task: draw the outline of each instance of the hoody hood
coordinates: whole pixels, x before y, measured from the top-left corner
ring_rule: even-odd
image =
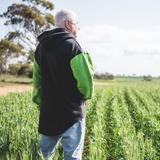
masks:
[[[44,49],[49,51],[52,50],[63,41],[67,39],[75,39],[75,35],[74,37],[73,33],[66,29],[62,28],[58,28],[48,31],[43,32],[42,34],[38,36],[38,39],[39,41],[42,45]]]

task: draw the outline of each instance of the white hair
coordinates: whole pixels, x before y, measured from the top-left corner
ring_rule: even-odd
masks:
[[[66,19],[68,19],[72,22],[74,22],[76,18],[77,18],[75,13],[73,11],[65,9],[58,11],[55,17],[55,27],[58,28],[65,28],[65,23]]]

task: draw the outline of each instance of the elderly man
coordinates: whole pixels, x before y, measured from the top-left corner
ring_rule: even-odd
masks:
[[[93,95],[93,75],[94,71],[92,61],[89,53],[85,51],[76,39],[79,28],[78,23],[79,23],[75,13],[69,10],[61,10],[56,14],[55,19],[55,29],[48,31],[46,31],[38,37],[39,43],[35,52],[34,57],[34,64],[33,83],[34,87],[33,92],[33,102],[37,104],[40,111],[39,123],[39,127],[38,131],[42,134],[42,136],[39,147],[39,151],[42,151],[44,158],[49,157],[49,160],[53,158],[60,139],[64,150],[65,160],[81,160],[82,158],[83,147],[85,130],[85,122],[87,99],[91,99]]]

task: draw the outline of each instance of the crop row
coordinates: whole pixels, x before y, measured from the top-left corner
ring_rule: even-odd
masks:
[[[37,157],[37,149],[40,137],[37,130],[38,122],[38,112],[36,107],[30,100],[31,96],[31,92],[22,93],[12,93],[6,96],[1,96],[0,99],[0,159],[22,160],[25,159],[27,160],[34,159]]]
[[[104,155],[102,156],[92,156],[91,160],[92,159],[99,159],[104,157],[107,159],[133,159],[137,160],[147,159],[145,160],[151,159],[155,160],[160,158],[159,144],[160,136],[159,138],[160,132],[160,127],[158,119],[159,115],[159,107],[160,109],[159,103],[150,97],[149,96],[148,92],[143,92],[144,90],[139,91],[135,85],[134,87],[128,86],[127,87],[121,86],[114,86],[116,87],[106,86],[106,92],[102,93],[100,101],[98,102],[96,114],[99,115],[99,112],[101,112],[101,118],[97,118],[96,124],[98,124],[93,130],[96,134],[90,138],[91,140],[97,137],[96,142],[100,144],[101,140],[105,138],[107,143],[99,150],[99,149],[93,151],[96,153],[96,155]],[[90,150],[91,155],[95,155],[92,150]],[[92,146],[96,147],[95,141]],[[103,153],[100,152],[103,151]]]

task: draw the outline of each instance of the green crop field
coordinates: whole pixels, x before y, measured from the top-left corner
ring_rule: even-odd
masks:
[[[94,98],[88,101],[86,120],[86,130],[83,156],[83,160],[160,160],[160,81],[147,82],[137,81],[133,82],[121,83],[104,86],[95,86],[95,91]],[[38,147],[41,136],[38,132],[38,122],[39,112],[31,100],[32,94],[31,92],[24,92],[20,93],[11,93],[5,96],[0,96],[0,160],[36,160],[38,153]],[[58,160],[63,159],[64,155],[60,145],[53,160]]]

